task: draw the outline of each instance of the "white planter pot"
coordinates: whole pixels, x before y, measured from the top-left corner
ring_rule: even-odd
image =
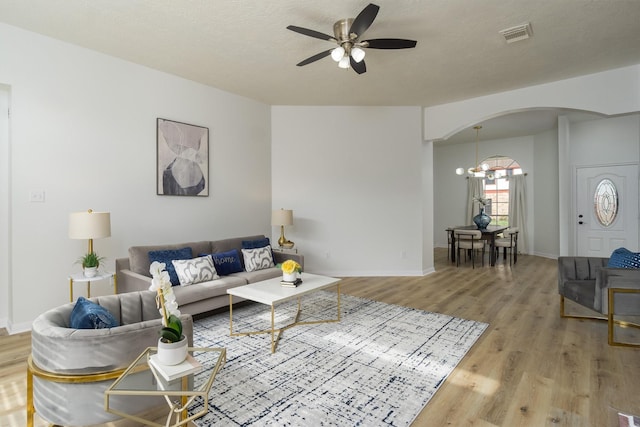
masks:
[[[158,342],[158,360],[165,365],[175,365],[180,363],[186,359],[188,351],[188,339],[183,335],[181,340],[175,343],[165,342],[160,338]]]
[[[95,277],[97,274],[97,267],[85,267],[83,271],[85,277],[90,278]]]
[[[298,273],[296,272],[288,274],[287,273],[283,273],[283,281],[294,282],[298,277]]]

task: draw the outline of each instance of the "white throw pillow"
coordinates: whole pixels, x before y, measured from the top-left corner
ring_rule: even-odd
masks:
[[[185,286],[202,282],[218,279],[219,277],[216,270],[211,255],[185,260],[173,260],[172,262],[179,280],[181,286]]]
[[[250,249],[242,249],[243,259],[244,257],[245,270],[248,272],[269,268],[275,266],[273,259],[271,247],[272,246],[268,245],[262,248]]]

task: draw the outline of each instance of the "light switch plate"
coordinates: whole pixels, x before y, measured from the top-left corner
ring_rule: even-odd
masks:
[[[29,201],[32,202],[36,202],[40,203],[45,202],[45,191],[43,190],[33,190],[30,192]]]

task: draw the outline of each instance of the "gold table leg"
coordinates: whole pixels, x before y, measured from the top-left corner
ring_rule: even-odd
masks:
[[[275,306],[271,304],[271,327],[268,329],[256,331],[242,332],[233,333],[232,308],[232,294],[229,295],[230,299],[230,336],[246,336],[258,334],[263,334],[267,333],[271,334],[271,353],[275,353],[279,341],[284,331],[290,328],[301,325],[306,325],[326,323],[340,322],[341,318],[340,281],[337,284],[337,318],[331,319],[312,321],[298,321],[301,313],[301,300],[298,296],[297,307],[297,312],[295,318],[292,323],[278,328],[275,327]],[[276,337],[276,332],[278,333]]]
[[[34,415],[35,411],[33,401],[33,373],[29,366],[27,368],[27,408],[26,406],[27,414],[27,427],[33,427],[34,423]]]

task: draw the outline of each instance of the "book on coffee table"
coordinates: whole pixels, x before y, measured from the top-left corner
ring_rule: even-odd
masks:
[[[191,374],[199,373],[203,368],[200,362],[197,361],[190,353],[184,361],[175,365],[166,365],[159,362],[157,354],[152,354],[149,359],[149,362],[153,367],[165,380],[170,381]]]
[[[283,287],[294,287],[294,288],[298,286],[302,283],[302,279],[300,278],[298,278],[294,281],[287,281],[283,280],[280,282]]]

